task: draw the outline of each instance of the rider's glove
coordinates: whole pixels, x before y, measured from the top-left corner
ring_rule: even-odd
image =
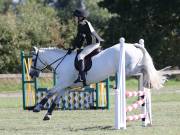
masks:
[[[69,48],[67,52],[67,54],[71,55],[70,54],[72,53],[73,49]]]

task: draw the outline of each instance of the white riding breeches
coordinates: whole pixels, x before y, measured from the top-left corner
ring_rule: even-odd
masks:
[[[101,43],[98,43],[94,44],[86,46],[78,56],[78,61],[81,60],[82,60],[89,54],[96,49],[99,48],[100,44]]]

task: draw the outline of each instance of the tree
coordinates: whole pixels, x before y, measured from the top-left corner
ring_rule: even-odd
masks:
[[[53,4],[49,4],[47,0],[29,0],[22,4],[17,4],[15,10],[10,3],[9,7],[5,14],[3,14],[3,6],[0,6],[0,55],[0,73],[4,73],[13,72],[13,73],[21,71],[20,64],[20,50],[30,51],[31,46],[46,47],[53,46],[57,46],[58,43],[63,44],[67,49],[70,45],[76,34],[76,26],[74,20],[73,22],[73,17],[72,12],[76,9],[77,5],[76,1],[72,0],[58,0]],[[100,0],[96,0],[92,1],[90,0],[86,0],[85,3],[90,13],[90,17],[89,18],[93,25],[96,29],[102,36],[107,23],[111,16],[106,9],[99,8],[97,4]],[[0,2],[0,4],[8,1],[10,0],[4,0]]]
[[[147,49],[153,57],[157,67],[163,67],[169,65],[176,66],[174,65],[180,66],[180,56],[179,54],[180,50],[179,46],[180,42],[180,0],[149,0],[148,1],[144,0],[104,0],[99,3],[100,6],[107,8],[109,12],[116,14],[109,22],[105,35],[107,40],[109,44],[113,44],[118,41],[119,37],[124,36],[128,42],[136,42],[140,38],[145,38],[145,45]]]
[[[102,42],[101,44],[105,49],[107,45],[106,45],[106,38],[104,36],[106,31],[105,31],[108,26],[109,25],[107,25],[112,16],[113,15],[109,12],[108,11],[106,8],[102,8],[98,6],[98,3],[102,1],[103,0],[89,0],[87,1],[88,0],[84,1],[86,2],[87,9],[89,10],[90,14],[89,19],[93,25],[94,28],[95,26],[95,29],[100,36],[105,40],[105,42]]]
[[[14,13],[11,9],[8,11],[6,15],[2,14],[0,16],[0,69],[0,73],[14,72],[20,72],[20,50],[25,50],[30,51],[30,48],[33,46],[45,47],[50,46],[56,46],[57,42],[61,41],[62,40],[61,35],[60,33],[63,26],[59,23],[59,18],[57,18],[57,14],[53,8],[48,7],[44,7],[41,3],[37,3],[35,1],[31,2],[28,2],[28,3],[24,5],[20,5],[17,9],[16,13]]]

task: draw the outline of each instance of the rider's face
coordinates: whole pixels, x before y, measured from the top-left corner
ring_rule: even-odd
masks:
[[[78,20],[79,22],[83,20],[83,17],[78,17]]]
[[[83,17],[76,17],[75,15],[75,22],[77,23],[81,21],[82,19],[83,21]]]
[[[78,22],[78,17],[74,16],[76,17],[74,19],[77,24]]]

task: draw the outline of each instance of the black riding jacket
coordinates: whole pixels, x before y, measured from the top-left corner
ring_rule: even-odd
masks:
[[[87,20],[83,19],[85,20],[80,21],[78,24],[77,35],[73,43],[73,49],[78,48],[84,47],[89,45],[92,44],[98,43],[99,41],[96,37],[91,31],[87,22]]]

